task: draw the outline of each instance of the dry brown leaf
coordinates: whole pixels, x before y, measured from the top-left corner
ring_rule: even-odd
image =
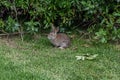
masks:
[[[84,44],[80,46],[86,47],[90,47],[90,45],[88,44]]]
[[[120,50],[120,45],[116,45],[115,48],[118,50]]]
[[[77,50],[79,48],[77,47],[73,47],[72,50]]]

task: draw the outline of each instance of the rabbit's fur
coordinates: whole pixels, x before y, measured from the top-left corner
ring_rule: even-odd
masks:
[[[62,33],[58,33],[59,29],[58,27],[56,28],[55,29],[54,25],[52,25],[52,31],[48,34],[48,38],[52,44],[56,47],[62,48],[60,49],[66,48],[70,46],[70,39],[66,34]]]

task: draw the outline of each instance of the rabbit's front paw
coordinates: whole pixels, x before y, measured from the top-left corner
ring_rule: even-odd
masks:
[[[59,47],[61,49],[65,49],[63,47]]]

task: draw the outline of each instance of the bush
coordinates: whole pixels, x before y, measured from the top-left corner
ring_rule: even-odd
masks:
[[[118,0],[112,0],[110,1],[104,0],[62,0],[26,0],[1,0],[0,5],[0,28],[1,30],[0,31],[3,32],[3,31],[8,33],[11,32],[18,32],[22,31],[31,33],[33,34],[44,29],[48,30],[50,24],[53,23],[57,26],[63,27],[60,29],[65,30],[62,28],[65,28],[73,30],[78,29],[78,30],[83,29],[87,30],[88,29],[97,37],[99,38],[101,42],[107,42],[110,40],[119,40],[120,38],[120,17],[120,7],[119,5],[120,1]]]

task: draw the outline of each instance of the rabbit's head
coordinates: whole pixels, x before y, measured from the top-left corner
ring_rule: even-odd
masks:
[[[52,23],[52,30],[48,35],[48,39],[52,40],[55,39],[59,30],[58,26],[56,29]]]

